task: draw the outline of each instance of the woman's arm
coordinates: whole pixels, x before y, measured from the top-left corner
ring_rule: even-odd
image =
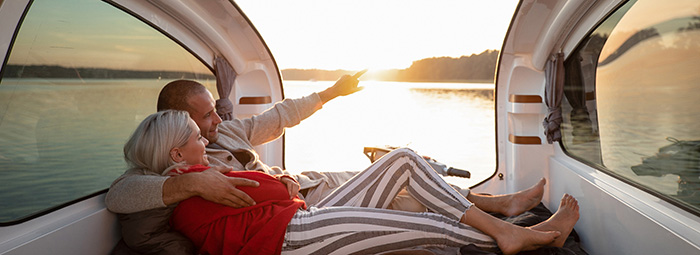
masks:
[[[292,176],[288,175],[275,175],[275,179],[276,178],[286,186],[290,196],[290,200],[297,196],[300,189],[300,185],[299,184]]]

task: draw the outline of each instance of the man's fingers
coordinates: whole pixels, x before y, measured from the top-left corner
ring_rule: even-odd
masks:
[[[226,190],[224,195],[217,200],[211,201],[217,203],[236,208],[251,206],[255,205],[256,203],[249,195],[242,191],[234,187],[230,187],[232,188]]]
[[[236,208],[240,208],[244,207],[253,206],[254,204],[247,203],[247,202],[237,197],[232,197],[234,198],[224,200],[222,204],[224,204],[224,205]]]
[[[234,188],[232,192],[230,192],[234,195],[234,199],[229,199],[236,204],[238,204],[242,206],[240,207],[252,206],[256,204],[256,203],[249,195],[242,191]]]
[[[367,69],[363,69],[365,70],[362,70],[356,73],[352,76],[352,78],[357,79],[359,79],[360,75],[361,76],[369,70]]]
[[[234,187],[231,192],[238,200],[233,201],[240,203],[243,207],[247,206],[251,206],[256,204],[254,200],[247,194],[239,189],[235,188],[235,186],[243,186],[258,187],[259,183],[256,181],[244,178],[233,177],[229,177],[229,181]]]
[[[245,186],[258,187],[259,185],[260,184],[256,181],[244,178],[234,177],[229,177],[229,183],[230,183],[235,186]]]

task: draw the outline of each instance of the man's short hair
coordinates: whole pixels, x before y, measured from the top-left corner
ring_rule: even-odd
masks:
[[[186,111],[190,110],[190,106],[187,101],[190,96],[205,92],[208,90],[203,85],[195,81],[189,80],[176,80],[169,83],[163,87],[159,95],[157,105],[157,111],[170,110],[181,110]]]

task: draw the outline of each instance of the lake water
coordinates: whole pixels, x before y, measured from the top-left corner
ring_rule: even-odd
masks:
[[[83,80],[3,79],[0,88],[0,222],[11,221],[107,188],[125,169],[122,153],[123,144],[141,120],[153,111],[158,93],[164,82],[149,80]],[[352,95],[335,99],[315,114],[297,126],[286,130],[286,167],[294,172],[310,170],[325,171],[363,170],[370,162],[362,152],[364,146],[406,146],[454,167],[470,170],[474,176],[470,179],[451,177],[449,182],[465,187],[469,186],[491,175],[495,170],[493,84],[445,83],[414,83],[361,81],[364,90]],[[285,81],[285,97],[299,97],[325,89],[334,82]]]
[[[420,154],[429,156],[450,166],[471,171],[472,179],[454,177],[448,178],[450,182],[462,186],[470,186],[492,175],[495,170],[495,119],[493,95],[493,84],[465,83],[419,83],[363,81],[359,84],[365,88],[358,93],[332,100],[319,111],[297,126],[287,130],[285,156],[286,168],[291,171],[310,170],[323,171],[362,170],[371,163],[363,153],[363,147],[368,146],[382,147],[387,146],[410,147]],[[298,97],[330,87],[334,82],[285,81],[285,93],[287,97]]]

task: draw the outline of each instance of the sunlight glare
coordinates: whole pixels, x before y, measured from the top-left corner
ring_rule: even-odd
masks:
[[[265,40],[281,69],[291,68],[335,70],[340,69],[350,70],[373,69],[403,69],[408,67],[415,61],[426,58],[447,56],[452,57],[475,54],[491,49],[500,49],[506,31],[518,1],[514,0],[483,1],[473,0],[442,0],[428,1],[406,0],[385,0],[325,1],[306,0],[296,1],[273,0],[269,1],[249,0],[236,0]]]

